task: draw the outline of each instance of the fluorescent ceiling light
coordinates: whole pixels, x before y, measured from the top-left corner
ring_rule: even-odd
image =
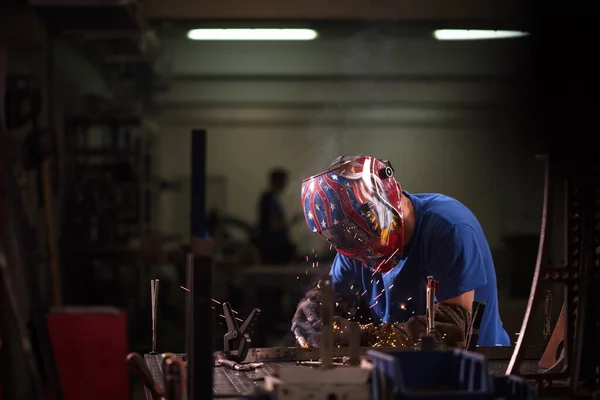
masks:
[[[237,41],[241,40],[250,41],[261,41],[265,40],[276,41],[301,41],[312,40],[318,37],[317,32],[311,29],[193,29],[188,32],[187,37],[192,40],[204,40]]]
[[[434,31],[434,37],[438,40],[474,40],[497,39],[516,38],[526,36],[530,33],[521,31],[501,30],[475,30],[453,29],[442,29]]]

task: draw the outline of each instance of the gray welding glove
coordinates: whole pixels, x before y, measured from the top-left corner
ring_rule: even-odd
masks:
[[[322,324],[321,313],[321,298],[322,290],[318,287],[309,291],[299,302],[292,321],[291,331],[295,335],[297,343],[302,347],[319,347],[320,339],[320,332]],[[347,339],[344,333],[347,324],[347,320],[339,315],[349,315],[356,306],[356,300],[345,296],[337,295],[335,305],[334,328],[335,335],[337,344],[345,344]]]
[[[322,324],[321,315],[321,289],[315,288],[307,293],[299,302],[295,313],[292,322],[291,330],[296,338],[296,340],[301,347],[318,347],[320,340],[320,328]]]
[[[435,330],[434,339],[438,347],[457,347],[464,346],[471,316],[470,312],[461,306],[441,303],[435,303]],[[371,346],[376,347],[406,347],[413,348],[418,346],[422,337],[427,334],[427,322],[425,316],[415,316],[405,322],[392,324],[386,323],[371,331],[369,341]]]

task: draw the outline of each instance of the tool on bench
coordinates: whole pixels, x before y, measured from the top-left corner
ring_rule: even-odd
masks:
[[[152,311],[151,309],[152,315],[152,349],[151,354],[156,354],[156,333],[157,317],[158,301],[159,279],[152,279],[151,282],[151,303]]]
[[[427,276],[426,301],[426,309],[427,331],[427,335],[434,337],[435,335],[435,311],[434,307],[435,301],[435,295],[438,288],[438,281],[434,280],[432,276]]]
[[[166,400],[183,400],[185,395],[186,382],[185,377],[185,365],[181,359],[177,357],[165,357],[163,363],[163,380],[165,388],[164,393]]]
[[[144,359],[140,354],[136,353],[129,353],[126,358],[126,365],[130,372],[134,374],[141,382],[146,388],[148,388],[154,400],[161,400],[165,395],[163,390],[156,384],[148,367]]]
[[[260,308],[255,308],[243,322],[240,328],[238,324],[230,304],[226,301],[223,305],[223,310],[228,330],[224,337],[224,352],[218,353],[217,362],[222,365],[228,366],[233,369],[240,370],[252,369],[261,365],[249,364],[245,366],[240,366],[245,360],[250,348],[252,334],[261,312]]]
[[[475,351],[476,349],[479,335],[482,318],[484,314],[486,303],[474,301],[472,307],[471,321],[470,322],[469,329],[466,335],[466,344],[465,348],[470,351]]]

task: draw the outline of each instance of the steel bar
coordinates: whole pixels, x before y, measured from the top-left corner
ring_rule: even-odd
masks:
[[[348,323],[349,337],[349,353],[350,351],[349,360],[349,364],[355,366],[360,365],[360,338],[361,332],[359,323],[356,321],[351,321]]]
[[[435,282],[432,276],[427,276],[426,301],[426,307],[427,327],[427,331],[428,335],[433,337],[435,334],[435,311],[434,307],[435,301]]]
[[[333,329],[334,297],[332,285],[332,276],[328,276],[321,280],[322,290],[321,306],[322,320],[323,324],[321,330],[320,352],[321,358],[322,368],[328,368],[332,367],[333,363],[334,334]]]
[[[151,296],[152,318],[152,352],[156,354],[156,341],[157,321],[158,301],[159,279],[155,279],[151,281]]]

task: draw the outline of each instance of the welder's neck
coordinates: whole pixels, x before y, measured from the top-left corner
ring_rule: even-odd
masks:
[[[414,231],[416,219],[415,217],[413,204],[409,198],[405,196],[402,196],[401,205],[402,203],[402,209],[404,220],[404,246],[406,246],[410,241],[412,237]]]

